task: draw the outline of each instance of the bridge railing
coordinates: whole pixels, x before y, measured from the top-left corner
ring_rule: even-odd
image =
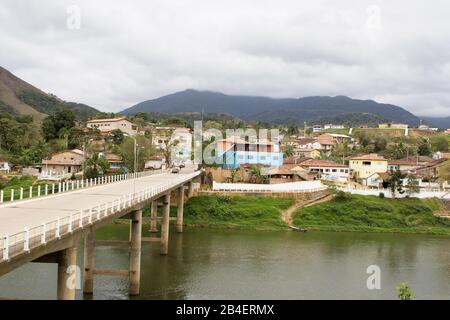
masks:
[[[113,200],[91,207],[72,212],[65,216],[31,227],[25,227],[24,231],[9,235],[4,235],[0,242],[0,263],[8,260],[13,257],[31,250],[46,244],[47,242],[59,239],[63,236],[100,221],[118,212],[134,206],[168,190],[199,175],[200,171],[195,172],[177,177],[169,182],[164,183],[132,193],[123,195]]]
[[[154,170],[150,171],[146,171],[134,173],[111,175],[88,179],[80,180],[72,180],[49,184],[40,184],[23,188],[23,187],[16,189],[0,190],[0,205],[6,203],[10,203],[15,201],[29,199],[63,193],[71,191],[83,189],[106,184],[145,177],[151,175],[162,173],[163,170]]]

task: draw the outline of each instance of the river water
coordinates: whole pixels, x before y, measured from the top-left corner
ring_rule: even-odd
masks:
[[[417,299],[450,299],[450,236],[318,232],[298,233],[289,231],[271,232],[194,229],[187,228],[184,234],[170,234],[169,256],[159,256],[159,243],[144,243],[142,248],[141,293],[136,299],[397,299],[395,286],[407,280]],[[56,265],[33,263],[24,266],[0,278],[0,296],[31,299],[54,299],[56,295]],[[95,276],[93,297],[83,296],[80,290],[76,292],[79,299],[128,299],[128,278],[119,276]],[[96,268],[128,269],[128,248],[120,245],[96,247]],[[97,233],[98,238],[115,239],[127,239],[129,226],[117,224],[108,226]],[[366,282],[369,275],[366,268],[374,264],[380,268],[381,289],[368,290]],[[82,266],[82,248],[80,244],[78,263]]]

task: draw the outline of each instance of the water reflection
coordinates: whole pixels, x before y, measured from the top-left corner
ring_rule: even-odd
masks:
[[[135,299],[396,299],[395,286],[404,281],[408,281],[418,299],[450,299],[450,237],[441,236],[311,232],[306,234],[291,232],[255,232],[226,230],[186,229],[184,234],[171,233],[168,256],[159,256],[159,243],[151,242],[142,244],[141,295]],[[56,295],[56,265],[30,264],[0,278],[0,296],[51,299]],[[79,291],[77,298],[110,299],[128,299],[128,277],[94,276],[94,296],[83,296]],[[129,263],[127,245],[96,247],[96,267],[101,268],[127,269]],[[124,240],[128,239],[129,225],[111,225],[97,232],[98,238]],[[368,290],[366,286],[366,268],[373,264],[379,265],[382,273],[382,290]],[[78,262],[82,265],[82,251],[80,247]],[[144,229],[145,237],[149,235]]]

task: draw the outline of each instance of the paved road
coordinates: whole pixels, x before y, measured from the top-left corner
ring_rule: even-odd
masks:
[[[123,195],[141,191],[150,187],[157,187],[166,184],[175,178],[179,178],[184,175],[194,171],[190,168],[183,168],[179,174],[163,173],[153,175],[136,179],[123,181],[60,194],[28,200],[19,201],[5,205],[0,208],[0,236],[9,235],[23,231],[25,227],[33,227],[52,220],[66,216],[77,210],[85,209],[114,200]]]

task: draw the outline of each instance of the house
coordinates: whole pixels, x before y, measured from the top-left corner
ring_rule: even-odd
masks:
[[[450,159],[450,153],[448,153],[437,151],[439,152],[437,152],[433,154],[433,158],[434,160],[445,159]]]
[[[450,128],[449,128],[445,130],[445,133],[450,135]]]
[[[438,128],[434,128],[430,127],[427,125],[420,125],[418,128],[418,130],[425,131],[437,131],[440,129]]]
[[[315,159],[320,158],[321,154],[319,150],[315,149],[295,149],[294,152],[295,156],[299,157],[308,158],[313,158]]]
[[[279,149],[279,145],[267,139],[263,139],[252,141],[247,141],[239,137],[230,137],[232,138],[223,139],[216,141],[216,155],[214,159],[216,163],[221,164],[223,168],[237,168],[242,164],[258,164],[275,167],[279,166],[283,164],[283,154]]]
[[[408,129],[409,125],[408,124],[396,123],[386,123],[382,124],[379,124],[378,127],[380,129],[400,129],[404,130]]]
[[[326,160],[308,159],[298,164],[299,167],[304,168],[308,170],[308,172],[315,173],[317,174],[319,178],[338,182],[348,182],[350,175],[350,171],[349,166],[331,161]],[[296,168],[292,169],[296,171]]]
[[[401,159],[397,160],[388,160],[388,171],[397,171],[414,172],[417,168],[421,166],[418,162],[418,160],[410,159]]]
[[[345,129],[345,126],[343,125],[325,124],[327,125],[324,125],[324,128],[325,130],[330,129]]]
[[[171,140],[174,141],[178,141],[178,143],[174,146],[176,154],[176,158],[182,160],[189,160],[191,159],[192,149],[192,139],[193,137],[190,129],[188,128],[176,128],[172,133]]]
[[[321,149],[322,147],[320,143],[314,138],[301,138],[297,140],[296,141],[294,146],[298,149]]]
[[[105,154],[105,159],[108,161],[110,170],[119,170],[123,168],[124,164],[123,158],[121,156],[113,154],[107,154],[106,156]]]
[[[84,160],[83,151],[76,149],[72,150],[58,153],[52,155],[51,159],[46,160],[42,160],[42,166],[41,177],[47,177],[62,176],[71,175],[82,171],[82,164]]]
[[[286,164],[294,164],[296,165],[301,163],[307,160],[311,159],[312,158],[307,158],[296,156],[292,156],[294,157],[289,157],[284,159],[283,163]]]
[[[137,135],[137,126],[130,121],[125,117],[119,117],[117,118],[101,119],[97,119],[91,120],[87,122],[87,128],[98,129],[103,134],[109,134],[111,131],[119,129],[125,134],[129,136]]]
[[[155,170],[156,169],[162,169],[165,164],[165,158],[162,156],[154,156],[148,158],[145,163],[145,169]]]
[[[434,180],[440,177],[442,167],[447,164],[450,160],[446,159],[442,158],[444,159],[440,159],[432,161],[418,168],[417,168],[416,172],[421,176]]]
[[[322,141],[329,141],[331,141],[330,140],[335,142],[335,144],[338,143],[349,142],[349,144],[352,140],[352,137],[351,137],[347,135],[341,134],[326,133],[321,135],[320,134],[317,138],[317,140],[320,144],[322,139]]]
[[[320,125],[313,125],[312,130],[313,128],[313,133],[317,133],[323,130],[323,127]]]
[[[9,163],[10,162],[8,162],[4,160],[0,160],[0,173],[9,173],[11,171],[11,167]]]
[[[386,173],[374,173],[368,177],[364,180],[363,179],[363,184],[369,187],[380,188],[384,188],[386,187],[389,180],[390,180],[391,176],[388,172],[384,172]]]
[[[388,160],[383,157],[376,154],[363,154],[365,155],[354,156],[349,158],[349,166],[352,175],[355,180],[360,181],[364,183],[363,181],[375,173],[384,173],[388,171]]]
[[[275,184],[292,182],[303,181],[311,181],[316,179],[316,174],[307,172],[306,170],[294,170],[296,165],[290,164],[282,164],[284,165],[274,168],[270,168],[264,171],[264,175],[269,176],[269,184]]]

